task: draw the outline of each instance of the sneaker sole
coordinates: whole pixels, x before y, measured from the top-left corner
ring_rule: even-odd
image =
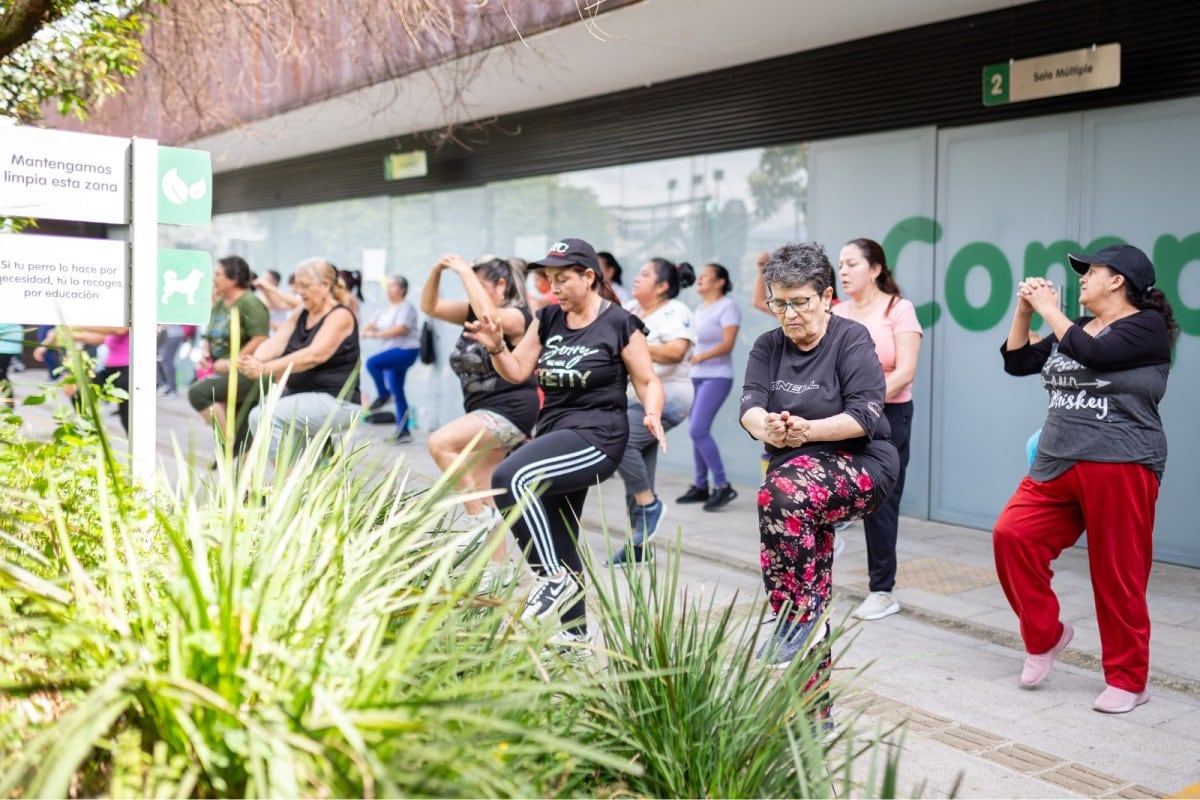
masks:
[[[871,615],[859,615],[856,611],[853,616],[857,619],[865,621],[869,621],[878,620],[897,613],[902,609],[898,601],[894,603],[881,612]]]
[[[726,507],[730,503],[738,497],[736,493],[718,504],[712,505],[706,502],[703,508],[704,511],[708,512],[712,512],[720,510]]]

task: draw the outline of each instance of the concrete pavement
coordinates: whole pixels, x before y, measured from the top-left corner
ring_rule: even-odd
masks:
[[[835,563],[835,616],[848,624],[847,634],[835,650],[836,676],[849,693],[834,715],[861,708],[856,737],[881,736],[901,747],[899,793],[930,797],[1121,797],[1200,796],[1200,571],[1162,564],[1153,567],[1149,596],[1153,623],[1150,702],[1128,714],[1109,716],[1092,711],[1091,702],[1104,687],[1086,555],[1081,549],[1067,552],[1057,561],[1055,582],[1066,621],[1073,623],[1077,634],[1047,680],[1035,690],[1021,690],[1017,680],[1024,656],[1015,619],[996,580],[988,532],[902,517],[896,594],[902,613],[878,621],[862,622],[846,618],[868,590],[861,524],[842,532],[847,546]],[[717,513],[672,501],[687,488],[687,476],[660,473],[657,491],[670,506],[654,545],[661,556],[679,543],[681,585],[744,605],[746,613],[757,614],[762,602],[753,486],[737,487],[741,496]],[[171,433],[204,464],[213,451],[207,435],[181,397],[159,400],[158,453],[172,469]],[[603,530],[623,520],[623,488],[616,477],[591,493],[585,515],[585,534],[598,561],[614,546]],[[372,442],[379,459],[405,458],[416,476],[432,476],[436,471],[424,448],[425,432],[419,431],[413,444],[389,447],[382,441],[391,428],[362,425],[354,438]],[[28,409],[27,435],[38,435],[49,426],[46,410]],[[893,728],[905,722],[903,737]]]

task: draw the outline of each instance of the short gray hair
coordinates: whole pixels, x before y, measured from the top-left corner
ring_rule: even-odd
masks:
[[[809,285],[819,293],[823,293],[832,285],[833,269],[822,244],[813,242],[789,243],[771,252],[763,268],[763,279],[768,291],[772,285],[784,288],[795,288]]]

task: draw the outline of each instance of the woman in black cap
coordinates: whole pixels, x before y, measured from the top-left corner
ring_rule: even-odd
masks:
[[[1068,255],[1071,266],[1082,275],[1080,301],[1090,314],[1071,321],[1059,308],[1059,297],[1051,282],[1034,276],[1021,282],[1010,334],[1001,349],[1006,372],[1019,376],[1040,372],[1050,401],[1033,466],[997,520],[993,537],[997,570],[1008,601],[1018,616],[1027,655],[1020,680],[1022,687],[1034,688],[1048,676],[1056,656],[1071,642],[1073,628],[1060,620],[1060,606],[1051,586],[1051,563],[1087,530],[1088,552],[1107,688],[1093,702],[1097,712],[1124,713],[1147,701],[1150,620],[1145,593],[1152,561],[1155,506],[1168,451],[1158,407],[1166,389],[1173,342],[1179,331],[1164,293],[1154,288],[1155,270],[1143,251],[1128,245],[1113,245],[1091,255]],[[1052,332],[1033,345],[1029,341],[1032,314],[1041,314]]]
[[[510,352],[497,319],[487,318],[465,324],[468,335],[487,349],[498,374],[509,382],[520,383],[535,373],[545,401],[537,419],[535,438],[507,457],[495,470],[491,486],[502,491],[495,501],[502,511],[522,502],[522,512],[513,524],[513,534],[538,578],[521,618],[533,622],[559,617],[563,626],[562,641],[586,641],[586,620],[582,580],[583,565],[577,543],[578,525],[588,488],[613,474],[621,460],[628,436],[626,384],[631,381],[646,411],[642,423],[661,444],[665,441],[661,421],[663,389],[654,371],[642,321],[616,303],[590,243],[568,238],[553,245],[546,257],[529,266],[544,273],[559,303],[540,308],[519,342]]]

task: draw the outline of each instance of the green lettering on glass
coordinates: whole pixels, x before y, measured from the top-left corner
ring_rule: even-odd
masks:
[[[1180,293],[1180,282],[1183,270],[1191,262],[1200,261],[1200,233],[1193,233],[1180,240],[1169,234],[1162,235],[1155,242],[1153,250],[1153,259],[1156,275],[1156,287],[1162,290],[1172,307],[1174,318],[1179,325],[1182,333],[1193,336],[1200,335],[1200,309],[1186,306]]]
[[[947,269],[945,281],[945,296],[950,315],[965,329],[975,331],[986,331],[1000,323],[1005,316],[1011,303],[1015,287],[1010,264],[1002,251],[994,245],[986,242],[974,242],[965,246],[954,255]],[[966,294],[966,284],[969,273],[977,267],[983,267],[989,275],[990,283],[988,298],[982,306],[973,306]]]
[[[902,220],[894,225],[885,236],[881,244],[890,264],[894,265],[898,263],[900,253],[906,245],[912,242],[921,242],[932,245],[939,241],[942,235],[942,226],[934,220],[923,216],[914,216]],[[935,299],[915,307],[916,315],[921,326],[927,330],[941,318],[941,308]]]

